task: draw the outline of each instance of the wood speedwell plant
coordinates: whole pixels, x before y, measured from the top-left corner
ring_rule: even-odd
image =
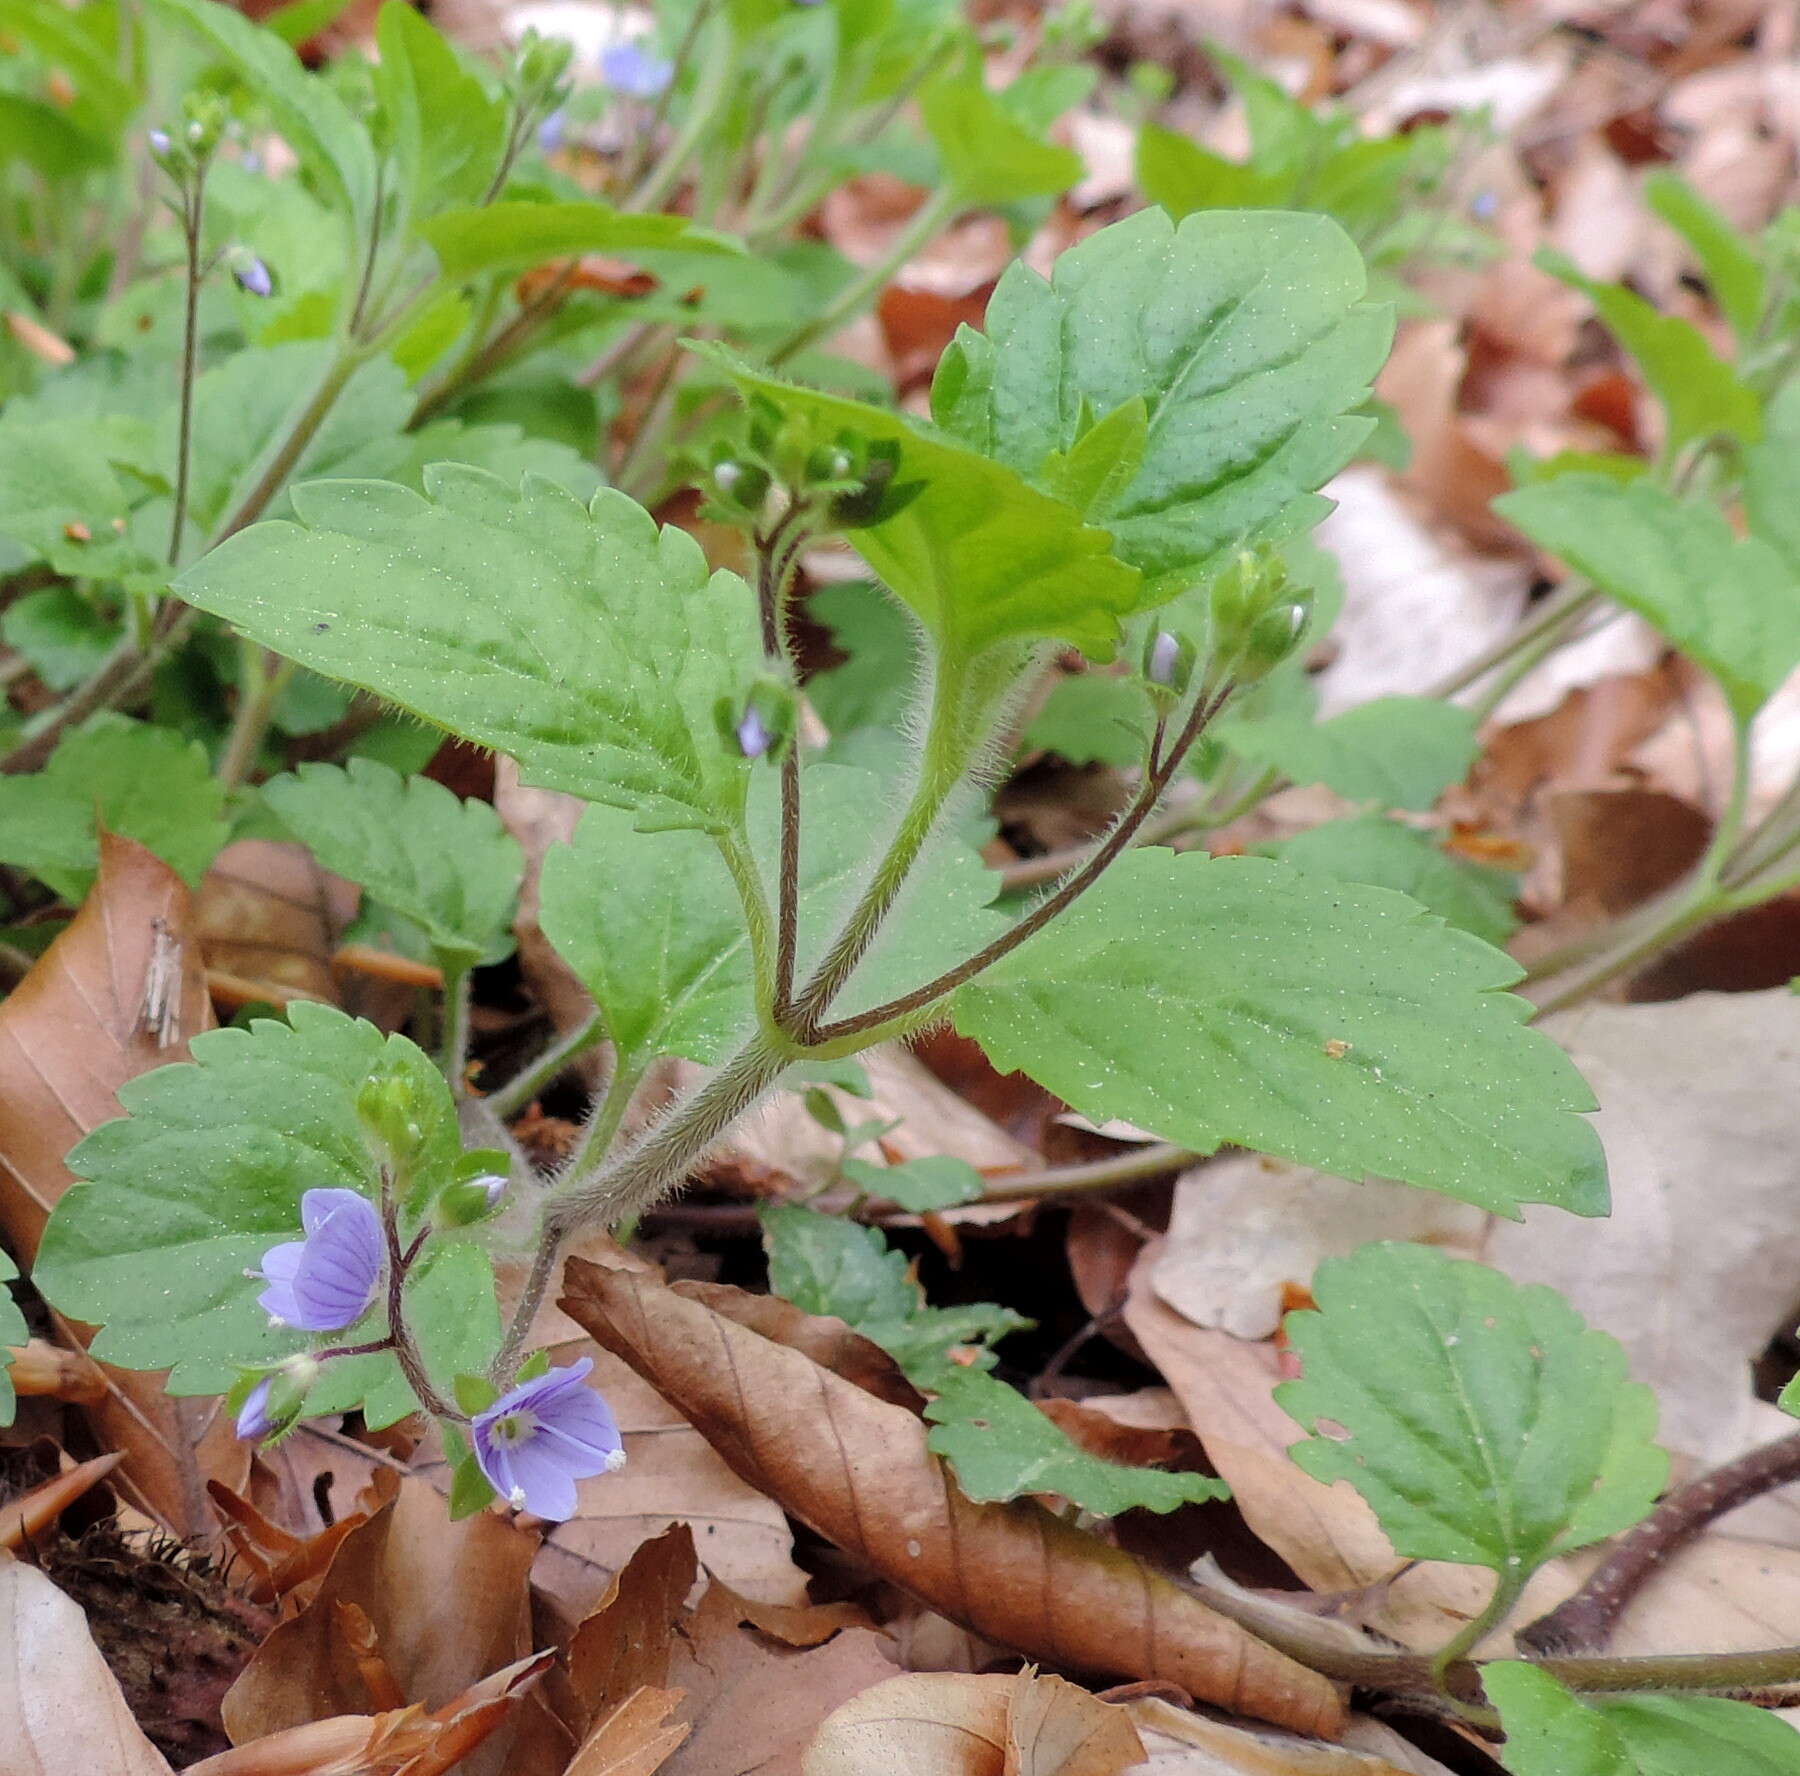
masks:
[[[1159,202],[1063,252],[1048,278],[1015,263],[939,363],[928,420],[894,410],[823,346],[947,220],[984,208],[1027,226],[1082,170],[1047,131],[1089,89],[1072,28],[1001,94],[984,85],[978,40],[946,0],[688,0],[659,9],[657,39],[610,52],[607,97],[569,83],[568,49],[531,40],[503,67],[473,58],[397,3],[379,15],[379,60],[305,73],[281,37],[205,0],[79,9],[33,0],[8,18],[30,55],[78,70],[81,105],[32,140],[28,175],[72,214],[143,175],[170,211],[103,263],[81,230],[31,229],[17,244],[47,325],[93,333],[91,356],[13,376],[0,425],[8,636],[56,695],[6,736],[7,860],[72,903],[94,882],[97,813],[195,880],[231,827],[292,837],[364,889],[384,937],[442,972],[438,1054],[311,1001],[211,1034],[119,1093],[126,1114],[83,1140],[31,1274],[58,1311],[102,1327],[95,1354],[228,1399],[247,1438],[353,1410],[376,1429],[423,1409],[440,1426],[458,1513],[501,1504],[557,1519],[624,1451],[586,1364],[552,1367],[535,1328],[571,1245],[651,1211],[772,1091],[860,1085],[856,1054],[947,1024],[1084,1115],[1139,1124],[1182,1155],[1237,1144],[1346,1177],[1394,1179],[1513,1216],[1528,1202],[1602,1215],[1607,1186],[1587,1088],[1510,988],[1505,883],[1446,858],[1389,810],[1423,809],[1468,766],[1477,711],[1421,696],[1318,722],[1304,661],[1335,615],[1336,581],[1309,537],[1328,479],[1379,442],[1372,395],[1407,254],[1446,238],[1408,225],[1443,171],[1444,137],[1371,144],[1254,83],[1259,143],[1247,168],[1146,130],[1142,173]],[[1280,1397],[1307,1432],[1293,1459],[1364,1494],[1399,1555],[1490,1569],[1492,1601],[1432,1658],[1352,1647],[1242,1597],[1210,1600],[1302,1666],[1504,1736],[1513,1771],[1795,1770],[1792,1731],[1729,1693],[1800,1684],[1800,1651],[1617,1660],[1564,1641],[1527,1661],[1476,1658],[1546,1562],[1646,1520],[1668,1478],[1650,1394],[1558,1296],[1416,1246],[1375,1246],[1327,1264],[1289,1330],[1303,1373]],[[1774,412],[1793,362],[1784,237],[1737,252],[1678,193],[1669,206],[1732,279],[1751,363],[1646,472],[1595,459],[1536,465],[1502,509],[1587,575],[1468,679],[1515,676],[1612,599],[1644,611],[1722,680],[1741,731],[1800,653],[1793,621],[1710,628],[1686,591],[1717,543],[1764,616],[1792,593],[1788,534],[1720,542],[1718,501],[1750,477],[1773,524],[1792,527],[1737,396]],[[991,1373],[1005,1308],[929,1308],[876,1230],[793,1202],[764,1212],[774,1288],[883,1344],[925,1400],[929,1447],[977,1505],[1053,1492],[1095,1518],[1225,1496],[1218,1480],[1097,1461]],[[587,804],[542,868],[541,927],[594,997],[594,1017],[485,1098],[467,1083],[471,971],[508,953],[523,860],[492,810],[414,774],[444,732],[514,759],[521,779]],[[1132,789],[1101,840],[1008,882],[982,864],[986,791],[1027,721],[1085,730]],[[898,141],[936,184],[883,263],[857,271],[796,232],[847,166]],[[1328,781],[1368,807],[1325,844],[1217,859],[1152,842],[1221,822],[1283,780]],[[1679,901],[1569,967],[1588,987],[1784,865],[1787,829],[1747,842],[1735,817]],[[558,1175],[531,1176],[504,1122],[601,1044],[607,1079]],[[835,605],[851,666],[801,681],[792,604],[803,552],[847,546],[870,574]],[[865,1166],[843,1125],[846,1179],[913,1212],[969,1200],[982,1181],[955,1163]],[[744,542],[742,579],[646,508],[684,490]],[[562,141],[610,119],[605,201],[575,177]],[[1606,319],[1653,358],[1669,341],[1593,286]],[[645,1089],[675,1056],[700,1079],[665,1104]],[[275,739],[325,735],[313,762],[281,771]],[[253,158],[274,134],[300,170],[270,181]],[[503,1317],[494,1262],[520,1281]]]

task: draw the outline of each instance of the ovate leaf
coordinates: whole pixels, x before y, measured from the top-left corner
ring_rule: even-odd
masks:
[[[48,688],[63,692],[80,683],[98,668],[120,638],[121,625],[95,608],[94,604],[67,585],[54,585],[22,596],[9,605],[0,621],[0,638],[27,660]]]
[[[1144,851],[1127,854],[1072,908],[953,996],[952,1017],[1001,1071],[1024,1070],[1095,1121],[1119,1117],[1200,1152],[1228,1141],[1356,1179],[1370,1174],[1436,1189],[1507,1215],[1534,1200],[1593,1215],[1606,1209],[1605,1166],[1597,1138],[1579,1114],[1594,1101],[1563,1052],[1524,1024],[1531,1008],[1505,991],[1522,973],[1509,958],[1434,918],[1401,894],[1308,876],[1279,863]]]
[[[1085,166],[1078,154],[1051,143],[1001,95],[989,91],[984,84],[981,58],[972,47],[958,65],[933,81],[922,94],[919,113],[940,157],[946,178],[963,204],[994,205],[1062,193],[1082,178]]]
[[[1195,583],[1224,548],[1255,537],[1280,538],[1310,526],[1327,508],[1314,492],[1349,460],[1371,425],[1350,412],[1365,400],[1392,336],[1386,307],[1367,303],[1363,261],[1344,231],[1324,216],[1210,211],[1176,225],[1160,210],[1147,210],[1090,237],[1058,258],[1048,281],[1019,263],[1005,273],[988,307],[985,335],[964,328],[940,365],[932,396],[936,421],[968,444],[1035,481],[1055,453],[1069,453],[1096,418],[1141,398],[1148,409],[1142,459],[1134,474],[1086,513],[1113,533],[1118,554],[1144,571],[1157,603]]]
[[[894,1164],[882,1165],[854,1158],[844,1160],[841,1168],[849,1181],[872,1196],[892,1201],[910,1213],[921,1214],[977,1200],[985,1193],[983,1175],[968,1162],[949,1155],[927,1155]]]
[[[423,223],[418,231],[437,254],[442,274],[454,283],[483,273],[514,274],[552,260],[588,253],[629,255],[645,251],[677,249],[685,253],[740,253],[737,244],[675,215],[623,213],[598,202],[535,203],[516,201],[447,211]]]
[[[1269,766],[1299,784],[1323,783],[1345,799],[1405,810],[1429,809],[1446,788],[1464,778],[1477,752],[1475,716],[1455,705],[1423,697],[1394,696],[1375,699],[1317,723],[1303,713],[1222,723],[1219,735],[1240,757]]]
[[[518,490],[482,472],[442,463],[426,471],[427,497],[381,482],[314,482],[294,495],[301,521],[254,525],[203,558],[182,578],[182,596],[315,671],[360,685],[460,735],[514,755],[526,780],[626,809],[643,824],[727,827],[739,816],[750,767],[719,736],[717,710],[740,699],[760,664],[753,598],[732,574],[709,575],[699,546],[678,528],[661,529],[625,495],[603,489],[588,508],[549,482],[528,478]]]
[[[145,845],[195,886],[230,831],[222,816],[225,789],[213,776],[204,748],[170,730],[109,713],[97,716],[67,735],[40,774],[0,777],[0,859],[31,872],[73,903],[90,888],[98,865],[98,830],[101,826]]]
[[[373,77],[415,214],[449,203],[479,204],[499,165],[507,134],[509,107],[500,92],[492,92],[461,62],[448,40],[403,0],[385,0],[377,21],[378,58]]]
[[[1494,502],[1494,509],[1542,547],[1592,579],[1606,594],[1642,615],[1665,637],[1718,679],[1738,720],[1748,721],[1800,661],[1800,578],[1772,544],[1757,535],[1738,539],[1724,514],[1712,503],[1685,503],[1645,480],[1625,485],[1592,475],[1570,475],[1508,493]]]
[[[1663,314],[1643,298],[1619,285],[1588,278],[1565,256],[1545,249],[1536,256],[1536,264],[1589,297],[1603,320],[1638,363],[1649,386],[1665,411],[1667,429],[1664,451],[1671,456],[1695,441],[1721,434],[1752,444],[1762,435],[1761,405],[1756,395],[1712,349],[1698,329],[1678,316]]]
[[[1229,1496],[1229,1489],[1217,1478],[1197,1473],[1133,1467],[1105,1460],[1080,1448],[1036,1405],[990,1374],[961,1369],[946,1376],[925,1410],[934,1427],[927,1446],[952,1464],[963,1493],[978,1502],[998,1502],[1040,1493],[1056,1494],[1094,1515],[1113,1516],[1134,1508],[1162,1512]]]
[[[392,1071],[410,1083],[421,1128],[418,1177],[447,1181],[461,1149],[453,1103],[436,1066],[412,1042],[303,999],[290,1006],[288,1024],[269,1020],[194,1037],[192,1060],[143,1075],[119,1089],[126,1115],[95,1130],[68,1157],[78,1178],[51,1216],[33,1278],[57,1308],[103,1328],[93,1347],[97,1356],[129,1368],[174,1368],[173,1392],[223,1392],[237,1367],[274,1361],[306,1346],[306,1334],[271,1326],[255,1301],[263,1285],[250,1275],[270,1247],[299,1237],[300,1200],[308,1188],[352,1188],[374,1196],[380,1187],[377,1164],[355,1110],[356,1091],[377,1067]],[[382,1353],[360,1374],[377,1385],[392,1372],[392,1358]]]
[[[1581,1700],[1543,1670],[1521,1661],[1485,1665],[1481,1678],[1489,1699],[1499,1711],[1507,1737],[1502,1757],[1513,1776],[1701,1776],[1793,1776],[1800,1771],[1800,1734],[1776,1715],[1748,1704],[1718,1698],[1657,1695]]]
[[[1644,196],[1651,209],[1682,236],[1697,257],[1701,271],[1741,345],[1754,335],[1762,316],[1765,293],[1764,269],[1749,243],[1691,184],[1665,167],[1654,168],[1645,179]]]
[[[1624,1531],[1649,1511],[1668,1476],[1668,1457],[1653,1443],[1657,1409],[1650,1389],[1629,1381],[1624,1351],[1610,1335],[1589,1327],[1556,1292],[1542,1285],[1519,1286],[1495,1270],[1418,1245],[1376,1244],[1319,1266],[1312,1289],[1319,1309],[1290,1314],[1285,1325],[1303,1376],[1278,1388],[1277,1400],[1313,1436],[1289,1452],[1305,1471],[1324,1482],[1346,1479],[1369,1501],[1399,1555],[1488,1566],[1513,1588],[1547,1559]]]
[[[728,360],[723,364],[742,391],[765,398],[822,446],[833,447],[843,433],[897,447],[900,455],[892,486],[919,490],[894,516],[851,533],[856,549],[956,662],[967,662],[999,642],[1060,639],[1100,659],[1110,658],[1119,636],[1119,619],[1144,606],[1144,588],[1136,571],[1113,556],[1107,532],[1086,524],[1074,509],[1026,484],[1012,469],[894,413],[867,404],[786,384]]]
[[[510,929],[523,869],[522,851],[491,806],[478,800],[461,800],[444,786],[424,777],[405,778],[371,759],[353,759],[346,768],[309,763],[264,785],[264,800],[325,868],[360,885],[379,901],[423,927],[435,952],[453,969],[499,959],[511,950]]]

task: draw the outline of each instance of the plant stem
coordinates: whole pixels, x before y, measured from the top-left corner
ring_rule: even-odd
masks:
[[[203,277],[201,261],[201,235],[207,162],[203,159],[196,169],[192,188],[184,193],[183,226],[187,261],[183,340],[181,365],[175,490],[167,562],[172,571],[179,563],[189,500],[194,389],[197,372],[200,291]]]
[[[624,207],[634,213],[657,209],[676,187],[689,160],[702,144],[719,113],[732,99],[739,54],[738,33],[726,23],[723,53],[716,55],[698,83],[679,131],[659,164],[648,173],[633,192]],[[710,6],[702,6],[701,12],[711,11]]]
[[[469,965],[453,966],[440,953],[437,959],[443,974],[444,1014],[441,1057],[441,1067],[454,1097],[460,1099],[468,1095],[466,1071],[471,1005],[471,969]]]
[[[240,694],[230,731],[216,773],[221,783],[231,789],[242,784],[252,768],[280,698],[294,675],[297,663],[245,641],[247,677],[253,677],[254,683],[245,685]]]
[[[1455,1699],[1447,1674],[1509,1616],[1523,1589],[1527,1574],[1521,1571],[1509,1571],[1499,1575],[1493,1592],[1486,1606],[1431,1657],[1432,1680],[1446,1696]]]
[[[786,1019],[792,1001],[798,944],[799,867],[801,831],[800,739],[797,733],[786,735],[780,762],[780,825],[775,959],[771,1011],[778,1024]],[[787,594],[804,534],[804,506],[797,504],[784,513],[767,534],[756,539],[758,554],[757,594],[763,651],[771,666],[792,680],[795,674],[787,637]]]
[[[1513,657],[1518,650],[1529,647],[1547,634],[1559,635],[1597,600],[1598,594],[1583,580],[1571,580],[1543,599],[1535,611],[1511,633],[1453,671],[1425,694],[1444,701],[1474,684]]]
[[[961,204],[955,187],[946,185],[931,195],[903,228],[882,258],[845,286],[816,317],[802,325],[770,354],[770,363],[778,367],[815,341],[836,332],[882,292],[895,275],[956,213]]]
[[[1613,1544],[1579,1589],[1555,1609],[1518,1631],[1518,1642],[1534,1654],[1578,1653],[1603,1646],[1624,1609],[1669,1558],[1720,1516],[1757,1497],[1800,1479],[1800,1430],[1746,1454],[1671,1492],[1639,1523]]]
[[[574,1177],[580,1173],[592,1154],[604,1156],[610,1151],[634,1095],[644,1076],[644,1064],[638,1060],[628,1067],[615,1060],[604,1090],[561,1168],[563,1177]]]
[[[606,1028],[603,1016],[597,1008],[586,1020],[547,1049],[522,1071],[486,1097],[487,1106],[503,1121],[523,1110],[580,1056],[604,1038]]]

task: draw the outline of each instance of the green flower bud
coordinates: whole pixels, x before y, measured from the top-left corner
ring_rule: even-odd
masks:
[[[1265,611],[1253,625],[1244,645],[1237,669],[1239,681],[1251,682],[1265,676],[1291,654],[1304,631],[1311,607],[1310,594]]]
[[[716,713],[722,734],[728,745],[746,759],[778,756],[792,736],[797,720],[797,700],[794,690],[785,680],[769,675],[756,681],[741,706],[722,702]]]
[[[207,160],[216,149],[229,120],[229,114],[222,96],[211,92],[197,92],[188,95],[184,101],[185,122],[182,131],[182,141],[197,162]]]
[[[542,37],[534,30],[528,30],[519,46],[516,63],[518,84],[523,91],[543,92],[557,84],[567,73],[573,54],[573,45],[564,39]]]
[[[1285,564],[1277,553],[1266,547],[1241,549],[1212,582],[1208,596],[1213,657],[1220,666],[1240,677],[1260,677],[1291,650],[1302,626],[1294,620],[1295,596],[1288,582]]]
[[[370,1075],[359,1090],[356,1102],[357,1114],[368,1134],[381,1146],[396,1165],[405,1165],[417,1151],[424,1139],[417,1093],[411,1080],[401,1073],[378,1070]]]

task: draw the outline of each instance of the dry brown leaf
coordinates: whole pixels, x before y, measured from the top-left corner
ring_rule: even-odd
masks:
[[[668,1717],[681,1700],[681,1691],[643,1687],[631,1694],[582,1745],[566,1769],[565,1776],[653,1776],[690,1734],[689,1723],[668,1723]]]
[[[96,1364],[81,1351],[69,1349],[35,1338],[22,1347],[7,1347],[5,1371],[15,1393],[21,1396],[52,1397],[66,1402],[90,1404],[106,1396],[107,1380]]]
[[[359,890],[322,870],[305,846],[246,838],[221,850],[201,883],[195,906],[195,930],[208,968],[242,985],[244,1001],[259,998],[280,1006],[295,997],[341,1003],[331,964],[338,934],[355,915]]]
[[[1140,1762],[1145,1751],[1126,1711],[1054,1676],[1040,1676],[1028,1670],[1013,1677],[920,1672],[890,1679],[846,1703],[827,1719],[805,1754],[801,1776],[886,1776],[904,1770],[911,1776],[1116,1776]]]
[[[271,1633],[226,1697],[222,1717],[236,1744],[338,1715],[362,1713],[370,1701],[355,1652],[336,1623],[336,1605],[353,1603],[369,1617],[382,1656],[410,1704],[443,1708],[488,1673],[531,1651],[528,1579],[537,1539],[513,1521],[490,1512],[451,1522],[443,1498],[422,1480],[407,1479],[392,1502],[342,1540],[318,1593],[301,1613]],[[491,1740],[467,1765],[469,1776],[524,1776],[561,1766],[515,1758],[512,1731]],[[533,1708],[528,1720],[548,1720],[543,1710]]]
[[[142,1072],[186,1057],[185,1046],[163,1046],[145,1027],[145,989],[153,958],[174,943],[180,973],[175,1018],[180,1039],[211,1027],[212,1015],[191,930],[190,895],[178,875],[152,853],[128,839],[102,834],[97,883],[73,920],[0,1007],[0,1236],[28,1270],[51,1209],[72,1180],[64,1157],[86,1133],[121,1114],[115,1090]],[[108,1395],[86,1409],[102,1442],[126,1455],[116,1483],[139,1506],[179,1535],[202,1534],[211,1524],[194,1450],[217,1415],[214,1401],[167,1400],[157,1377],[107,1368]],[[241,1479],[244,1458],[216,1471]]]
[[[122,1458],[115,1453],[84,1462],[47,1480],[0,1507],[0,1549],[13,1549],[36,1538],[68,1508],[115,1468]]]
[[[170,1776],[170,1766],[139,1729],[115,1679],[96,1648],[82,1610],[39,1571],[0,1554],[0,1769],[23,1776]]]
[[[988,1637],[1064,1667],[1175,1682],[1186,1692],[1280,1724],[1329,1733],[1342,1721],[1342,1703],[1331,1685],[1248,1635],[1136,1561],[1028,1501],[980,1506],[965,1499],[926,1447],[926,1428],[909,1411],[876,1399],[795,1351],[741,1327],[680,1292],[627,1273],[574,1260],[561,1306],[656,1385],[743,1477],[823,1535],[935,1609]]]
[[[1343,1745],[1329,1745],[1272,1730],[1252,1730],[1183,1710],[1157,1698],[1144,1698],[1125,1705],[1144,1738],[1147,1758],[1132,1776],[1448,1776],[1441,1765],[1405,1747],[1412,1754],[1403,1765],[1381,1755]],[[1365,1727],[1376,1723],[1352,1722]]]
[[[587,1720],[600,1720],[644,1688],[661,1689],[667,1685],[673,1630],[699,1572],[692,1530],[683,1522],[642,1544],[615,1578],[597,1607],[578,1627],[567,1648],[568,1681]]]

